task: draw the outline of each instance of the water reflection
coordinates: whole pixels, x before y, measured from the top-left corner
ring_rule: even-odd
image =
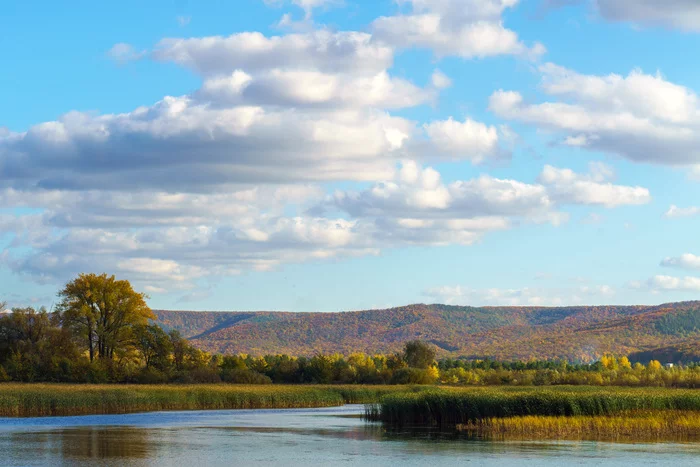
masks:
[[[53,431],[31,432],[23,431],[0,436],[0,451],[10,458],[15,460],[30,459],[39,455],[45,459],[78,460],[145,459],[152,455],[155,444],[151,438],[149,430],[118,427],[87,427],[63,429]]]
[[[699,444],[662,444],[632,445],[586,442],[489,441],[464,433],[417,430],[391,431],[378,424],[366,423],[356,416],[363,408],[355,406],[334,409],[200,412],[180,412],[43,419],[0,419],[0,465],[282,465],[286,467],[317,465],[452,465],[469,461],[478,465],[525,465],[552,466],[572,463],[616,466],[649,464],[697,465],[700,448]]]

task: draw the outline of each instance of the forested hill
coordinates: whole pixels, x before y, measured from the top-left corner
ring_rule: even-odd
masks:
[[[576,361],[590,361],[607,352],[644,355],[662,348],[669,355],[676,346],[697,350],[700,342],[700,301],[647,306],[503,307],[464,307],[421,304],[389,309],[336,313],[222,312],[155,311],[160,325],[167,329],[176,329],[200,348],[217,353],[257,355],[283,353],[294,355],[310,355],[318,353],[382,353],[398,351],[407,340],[420,339],[438,346],[441,356],[491,357],[496,359],[563,358]]]

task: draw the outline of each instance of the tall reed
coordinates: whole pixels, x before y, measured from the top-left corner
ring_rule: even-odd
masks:
[[[529,439],[564,439],[619,440],[637,441],[644,440],[700,440],[700,413],[683,411],[652,411],[650,412],[630,412],[623,415],[607,416],[578,416],[568,417],[532,416],[501,418],[492,418],[471,422],[457,426],[457,430],[486,438]]]
[[[606,416],[619,414],[626,411],[657,410],[700,411],[700,391],[663,389],[600,388],[587,390],[559,387],[550,389],[537,389],[503,390],[499,388],[489,388],[452,390],[438,389],[417,393],[390,394],[382,398],[379,407],[368,413],[368,417],[395,425],[450,426],[470,423],[485,419],[527,416]]]
[[[115,414],[152,411],[180,410],[284,408],[301,408],[338,406],[347,403],[375,403],[384,395],[396,392],[412,391],[411,387],[381,386],[293,386],[213,385],[73,385],[51,384],[10,384],[0,384],[0,416],[8,417],[56,416],[98,414]]]

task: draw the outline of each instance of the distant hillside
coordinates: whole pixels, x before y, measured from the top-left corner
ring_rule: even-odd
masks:
[[[231,354],[244,353],[256,355],[279,353],[306,355],[337,352],[346,354],[358,351],[369,353],[398,351],[407,340],[420,339],[431,342],[439,348],[442,356],[490,357],[499,359],[562,358],[578,361],[596,360],[602,353],[630,354],[648,352],[658,349],[670,349],[680,346],[686,354],[699,353],[697,345],[700,341],[700,301],[651,306],[543,307],[464,307],[421,304],[389,309],[336,313],[233,312],[155,311],[160,325],[168,329],[177,329],[199,347],[209,351]]]

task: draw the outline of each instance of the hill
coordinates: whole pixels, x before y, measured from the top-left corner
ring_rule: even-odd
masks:
[[[406,341],[414,339],[425,340],[438,346],[440,356],[488,357],[498,359],[563,358],[575,361],[590,361],[607,352],[626,355],[657,351],[671,355],[676,345],[689,356],[700,341],[700,301],[647,306],[499,307],[466,307],[419,304],[389,309],[333,313],[155,311],[160,325],[167,329],[176,329],[200,348],[217,353],[235,354],[242,353],[257,355],[282,353],[300,355],[337,352],[347,354],[358,351],[372,354],[398,351]]]

